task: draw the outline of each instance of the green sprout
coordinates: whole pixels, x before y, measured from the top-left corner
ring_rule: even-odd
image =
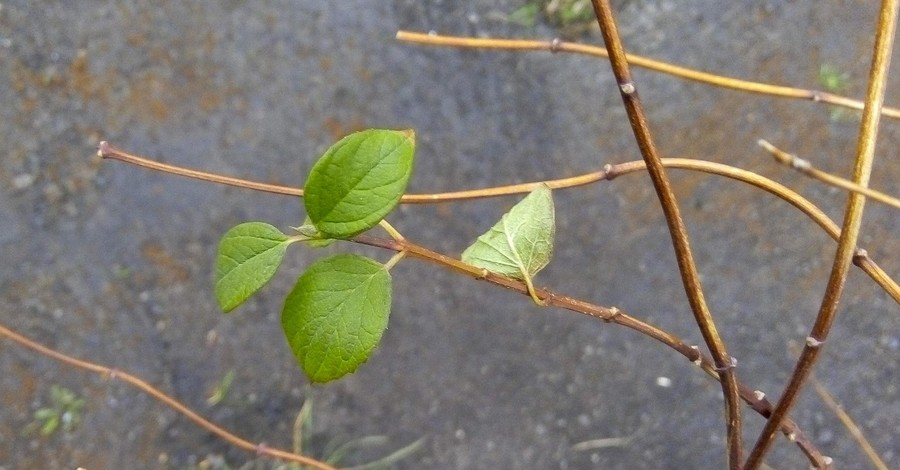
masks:
[[[226,397],[234,380],[235,374],[234,370],[230,369],[226,373],[216,387],[211,395],[207,398],[206,402],[208,406],[214,406],[220,404]]]
[[[824,87],[826,91],[833,93],[843,93],[847,88],[849,81],[849,73],[842,71],[837,67],[831,64],[826,63],[826,64],[821,65],[819,72],[819,83]]]
[[[22,434],[32,434],[37,431],[42,436],[51,436],[61,425],[63,432],[71,432],[81,422],[81,412],[84,406],[84,400],[80,398],[73,392],[57,385],[52,385],[50,393],[50,406],[41,407],[34,412],[32,422],[25,427]]]
[[[842,94],[846,92],[848,88],[850,77],[849,73],[841,70],[838,67],[831,64],[826,63],[820,66],[818,79],[820,84],[826,92],[837,94]],[[852,113],[845,108],[832,106],[830,110],[829,115],[831,121],[840,121],[848,119]]]

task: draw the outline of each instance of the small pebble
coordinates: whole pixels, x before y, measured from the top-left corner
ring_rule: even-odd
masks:
[[[34,175],[28,174],[20,174],[15,176],[13,180],[13,185],[16,190],[21,190],[25,189],[29,187],[34,183],[35,179]]]

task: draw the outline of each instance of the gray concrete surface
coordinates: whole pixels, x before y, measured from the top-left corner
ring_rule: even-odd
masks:
[[[396,266],[392,322],[377,353],[357,374],[336,383],[310,388],[295,365],[280,331],[278,312],[296,274],[322,253],[293,248],[281,274],[253,301],[228,317],[217,312],[211,288],[216,241],[232,224],[261,219],[285,228],[302,220],[301,201],[190,181],[94,158],[94,146],[102,139],[155,159],[257,180],[300,185],[313,159],[338,137],[362,127],[414,127],[420,144],[411,191],[429,192],[576,175],[612,162],[639,159],[606,61],[576,56],[435,49],[399,44],[392,38],[398,28],[465,35],[553,38],[558,32],[544,22],[528,29],[499,20],[522,1],[444,1],[232,2],[3,1],[0,11],[0,322],[63,352],[138,374],[222,425],[252,440],[289,448],[292,422],[305,397],[315,398],[314,455],[331,439],[383,434],[390,442],[360,460],[425,437],[424,446],[395,468],[538,469],[722,468],[724,461],[721,395],[718,386],[673,352],[638,334],[573,314],[536,308],[528,299],[412,261]],[[787,203],[720,177],[674,171],[672,175],[688,223],[711,306],[746,382],[776,397],[793,364],[787,344],[804,338],[825,284],[835,244]],[[59,364],[3,340],[0,344],[0,469],[181,469],[222,458],[233,468],[275,468],[222,442],[136,390]],[[816,87],[820,65],[830,63],[851,75],[847,94],[862,96],[875,15],[874,2],[684,2],[618,1],[620,25],[628,50],[684,65],[774,83]],[[599,304],[617,305],[692,342],[701,341],[685,301],[661,214],[645,174],[558,194],[558,241],[555,258],[538,283]],[[786,182],[839,218],[846,196],[779,167],[755,145],[763,137],[842,175],[850,169],[858,119],[852,111],[832,120],[829,107],[720,90],[642,71],[634,72],[659,146],[665,155],[704,158],[747,168]],[[856,269],[850,274],[840,316],[820,363],[819,376],[892,466],[898,463],[900,345],[898,307]],[[456,255],[515,201],[501,200],[400,209],[390,220],[409,237],[440,251]],[[839,468],[866,468],[866,459],[833,414],[809,391],[792,415]],[[55,383],[86,397],[83,421],[74,431],[43,438],[21,434]],[[861,242],[889,274],[900,274],[899,212],[870,202]],[[872,186],[897,194],[900,174],[897,121],[885,120]],[[806,468],[798,450],[782,440],[769,461],[774,468]],[[209,408],[206,398],[230,369],[237,379],[223,403]],[[626,445],[573,451],[577,442],[629,436]],[[763,420],[748,413],[746,431],[750,444]],[[896,77],[886,101],[898,106]],[[589,33],[579,39],[598,44],[599,34]],[[361,250],[383,260],[389,253]]]

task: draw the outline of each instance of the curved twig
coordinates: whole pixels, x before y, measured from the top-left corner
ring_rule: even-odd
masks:
[[[646,164],[642,161],[633,161],[612,165],[606,165],[603,170],[566,178],[479,189],[427,194],[404,194],[400,203],[413,204],[442,203],[527,193],[543,184],[555,189],[571,188],[606,180],[611,180],[617,176],[646,170]],[[682,158],[662,158],[662,164],[667,167],[703,172],[725,177],[753,185],[770,193],[796,207],[809,217],[836,241],[841,229],[815,205],[797,193],[778,183],[753,172],[714,162]],[[98,154],[103,158],[116,160],[154,170],[204,181],[288,196],[302,196],[304,189],[263,183],[170,165],[129,154],[105,142],[100,143]],[[900,286],[867,255],[855,258],[855,264],[870,276],[896,303],[900,304]]]
[[[246,451],[273,458],[305,465],[322,470],[338,470],[328,464],[306,456],[277,449],[270,448],[261,443],[255,444],[232,433],[207,420],[182,403],[164,393],[140,378],[120,370],[72,357],[31,340],[5,327],[0,324],[0,335],[5,337],[26,348],[70,366],[95,373],[109,379],[117,379],[144,392],[187,418],[198,426],[217,436],[232,445]]]
[[[701,353],[699,347],[687,343],[675,335],[634,317],[616,307],[605,307],[567,296],[542,287],[533,292],[547,304],[623,326],[656,340],[672,349],[699,367],[714,379],[721,382],[722,378],[722,370],[708,357]],[[394,251],[407,253],[412,257],[432,263],[478,280],[487,282],[526,295],[531,295],[532,291],[525,282],[499,275],[412,243],[408,239],[400,240],[389,240],[372,237],[364,234],[356,237],[350,241],[361,244],[383,248]],[[827,465],[827,460],[795,423],[785,421],[780,431],[797,445],[814,466],[823,467]],[[763,417],[768,417],[771,411],[771,404],[762,392],[737,383],[738,397]]]

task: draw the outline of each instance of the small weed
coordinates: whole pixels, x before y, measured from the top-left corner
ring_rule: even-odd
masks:
[[[376,460],[353,466],[344,466],[345,462],[362,451],[387,444],[389,439],[384,436],[372,435],[346,441],[334,439],[325,445],[321,457],[309,447],[313,419],[312,400],[307,398],[294,420],[292,435],[292,452],[313,457],[330,464],[351,470],[384,470],[415,452],[423,444],[424,438],[419,439]],[[256,459],[249,461],[238,467],[233,467],[220,455],[209,455],[197,464],[180,468],[183,470],[307,470],[308,466],[292,463],[273,462],[269,459]]]
[[[207,398],[206,402],[208,406],[214,406],[220,404],[226,397],[234,380],[235,374],[234,370],[232,369],[227,371],[221,380],[217,385],[212,394]]]
[[[533,27],[541,16],[550,24],[560,28],[563,34],[567,36],[575,36],[595,27],[596,22],[592,5],[590,0],[531,0],[505,17],[505,21],[527,27]]]
[[[825,91],[836,94],[842,94],[846,93],[850,78],[850,74],[831,64],[826,63],[821,66],[819,72],[819,84],[823,87]],[[854,114],[845,108],[832,106],[830,110],[829,115],[831,121],[840,121],[847,120]]]
[[[74,392],[57,385],[52,385],[50,396],[50,406],[41,407],[34,412],[32,421],[23,430],[23,434],[30,435],[38,431],[41,436],[51,436],[61,425],[63,432],[71,432],[81,422],[81,412],[84,406],[84,400],[77,397]]]

